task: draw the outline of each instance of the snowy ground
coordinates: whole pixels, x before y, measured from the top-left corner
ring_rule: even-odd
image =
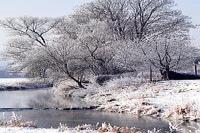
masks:
[[[101,87],[93,84],[88,86],[88,89],[76,90],[72,90],[68,91],[68,95],[71,95],[75,97],[81,97],[83,100],[91,105],[98,105],[100,110],[113,112],[124,113],[130,113],[135,115],[133,116],[148,115],[158,117],[169,120],[170,119],[175,120],[179,119],[184,120],[182,119],[193,120],[199,120],[200,116],[200,80],[176,81],[162,81],[154,83],[147,83],[143,80],[136,80],[132,78],[126,78],[124,79],[118,79],[108,82],[105,86]]]
[[[23,121],[19,119],[16,119],[15,114],[10,121],[8,123],[2,122],[0,129],[0,133],[105,133],[145,133],[161,133],[160,131],[155,129],[151,131],[145,131],[141,129],[135,128],[120,127],[112,126],[111,125],[106,123],[98,124],[95,127],[91,125],[86,124],[82,125],[79,125],[73,128],[70,128],[66,125],[60,124],[60,126],[56,129],[52,128],[48,129],[36,128],[34,123],[33,122],[29,122]]]
[[[65,131],[61,131],[58,129],[35,129],[31,128],[33,129],[29,128],[0,128],[0,133],[98,133],[97,131],[91,130],[86,130],[80,131],[73,129],[68,129],[68,130],[66,129]]]
[[[135,128],[119,127],[111,126],[110,124],[102,123],[103,124],[97,127],[96,128],[90,125],[85,124],[87,125],[78,126],[74,128],[70,128],[64,125],[59,125],[61,126],[57,129],[42,129],[38,128],[20,127],[1,127],[0,129],[0,133],[148,133],[161,133],[160,130],[157,130],[155,129],[151,131],[146,131],[139,129]]]
[[[60,129],[38,129],[22,128],[0,128],[0,133],[98,133],[97,131],[87,130],[82,131],[78,131],[74,129],[70,129],[63,131],[58,130]]]

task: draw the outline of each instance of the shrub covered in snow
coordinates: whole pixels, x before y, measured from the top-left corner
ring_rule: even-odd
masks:
[[[117,88],[129,86],[134,85],[138,86],[142,84],[147,82],[147,80],[143,78],[131,77],[126,77],[122,78],[119,78],[111,80],[110,81],[106,83],[105,88],[109,88],[107,89],[112,88]]]

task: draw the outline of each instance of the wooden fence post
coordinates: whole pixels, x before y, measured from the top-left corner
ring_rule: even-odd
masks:
[[[152,66],[150,64],[150,82],[152,82],[153,81],[152,76]]]
[[[195,62],[195,76],[199,75],[198,74],[197,68],[197,64]]]

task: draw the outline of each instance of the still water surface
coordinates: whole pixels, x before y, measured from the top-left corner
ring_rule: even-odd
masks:
[[[132,116],[133,115],[123,114],[110,113],[104,112],[92,111],[84,110],[70,111],[50,110],[25,110],[21,111],[15,111],[16,115],[21,116],[21,120],[32,121],[36,122],[38,127],[41,128],[49,128],[51,127],[56,128],[58,127],[60,123],[65,124],[70,127],[74,127],[78,125],[86,124],[90,124],[95,125],[99,122],[100,123],[107,122],[111,124],[112,125],[120,126],[135,127],[145,129],[154,129],[155,127],[159,129],[168,130],[168,124],[159,120],[158,120],[151,118],[141,118],[137,119]],[[9,112],[0,112],[0,119],[4,120],[3,119],[11,117],[12,113],[12,111],[7,111]]]

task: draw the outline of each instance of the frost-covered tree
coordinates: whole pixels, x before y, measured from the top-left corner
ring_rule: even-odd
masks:
[[[1,26],[7,29],[10,33],[18,38],[21,37],[25,37],[30,40],[35,42],[36,43],[31,43],[35,46],[42,46],[44,47],[48,45],[48,34],[51,33],[54,28],[60,21],[59,19],[46,18],[28,17],[21,17],[17,18],[9,18],[1,21]]]
[[[115,48],[115,40],[113,36],[107,27],[107,25],[103,22],[93,21],[89,23],[84,25],[81,27],[81,31],[78,36],[78,41],[80,42],[82,49],[83,52],[84,50],[85,57],[85,61],[89,64],[92,71],[95,75],[107,74],[111,74],[115,73],[117,68],[114,66],[113,62],[116,51]]]
[[[136,71],[142,68],[148,69],[150,63],[161,71],[162,75],[164,70],[168,73],[173,68],[178,67],[180,63],[186,61],[185,55],[189,55],[187,50],[189,43],[188,34],[189,30],[192,26],[187,17],[173,7],[174,3],[173,0],[97,0],[84,5],[76,12],[69,17],[65,17],[57,19],[49,18],[23,17],[6,19],[1,22],[1,26],[8,30],[12,37],[8,43],[7,53],[7,57],[11,57],[14,61],[14,68],[20,70],[24,69],[34,76],[44,77],[49,71],[54,75],[62,75],[75,81],[80,87],[84,87],[82,83],[85,77],[91,73],[95,75],[108,74],[117,74],[129,71]]]
[[[148,65],[151,64],[155,66],[155,62],[149,59],[147,55],[144,51],[150,51],[156,47],[159,47],[159,53],[167,54],[165,45],[162,43],[158,43],[163,39],[168,40],[166,36],[170,36],[171,40],[177,40],[176,35],[181,36],[188,39],[188,35],[189,29],[193,27],[188,17],[183,15],[181,11],[174,9],[174,0],[96,0],[85,5],[73,15],[73,19],[78,23],[83,24],[89,23],[93,20],[98,20],[107,24],[108,28],[117,39],[115,39],[119,42],[117,47],[119,48],[117,59],[120,63],[117,65],[123,64],[132,68],[135,67],[140,67],[143,65]],[[178,59],[174,62],[170,59],[166,62],[173,66],[177,66],[182,58],[178,58],[180,54],[179,50],[186,46],[184,41],[178,44],[177,51],[173,52],[173,57],[175,53]],[[159,70],[163,69],[163,63],[160,63],[158,68]],[[171,46],[177,47],[177,43],[170,43],[170,47]],[[158,56],[153,56],[155,60],[160,60]],[[168,56],[165,58],[171,58],[172,55]],[[164,66],[169,66],[164,63]],[[179,41],[183,41],[180,38]],[[145,67],[149,69],[149,66]],[[140,59],[137,57],[141,57]]]
[[[119,63],[117,63],[116,58],[117,50],[122,49],[123,49],[123,47],[119,42],[118,44],[118,39],[112,32],[109,28],[109,26],[105,22],[97,20],[91,20],[90,22],[81,24],[81,25],[76,22],[77,21],[66,19],[64,23],[62,25],[58,26],[58,32],[63,38],[68,37],[69,37],[77,41],[81,47],[81,51],[85,54],[81,56],[84,57],[84,61],[88,63],[89,66],[91,71],[94,75],[98,75],[113,74],[121,73],[127,69],[120,67]]]
[[[9,18],[1,21],[0,23],[2,27],[6,29],[9,33],[10,37],[10,39],[7,45],[8,46],[7,50],[6,57],[10,57],[14,62],[15,65],[17,69],[23,69],[30,65],[31,63],[31,59],[35,58],[35,54],[36,56],[39,51],[40,53],[40,49],[47,47],[49,43],[49,36],[52,32],[54,27],[59,23],[59,20],[55,19],[47,18],[25,17],[21,17],[17,18]]]
[[[185,67],[183,66],[188,66],[187,62],[188,63],[191,64],[190,60],[195,59],[195,56],[199,55],[197,53],[197,49],[194,49],[196,48],[190,46],[190,41],[185,36],[181,36],[176,34],[174,35],[166,35],[160,36],[156,38],[152,39],[148,39],[143,42],[140,42],[144,44],[139,45],[143,48],[141,48],[144,54],[150,63],[159,70],[160,70],[161,74],[163,77],[163,79],[169,79],[169,71],[173,70],[174,69],[180,69]]]
[[[49,69],[55,73],[57,73],[76,82],[79,86],[79,87],[84,88],[83,84],[82,84],[85,79],[85,73],[87,73],[89,69],[87,62],[85,62],[84,58],[84,54],[81,50],[80,46],[76,40],[69,38],[64,38],[60,37],[54,41],[54,43],[45,50],[49,64]]]
[[[141,49],[138,48],[137,42],[135,42],[128,40],[121,40],[123,41],[118,41],[116,42],[117,47],[114,49],[116,49],[115,62],[119,68],[120,67],[122,70],[126,70],[122,72],[137,72],[144,71],[148,70],[149,66],[147,66],[148,61],[147,61],[145,56],[142,52]]]
[[[86,23],[93,19],[97,19],[100,21],[104,21],[108,24],[110,28],[116,35],[122,39],[129,39],[133,40],[138,39],[142,39],[148,36],[155,36],[172,32],[179,30],[186,31],[190,25],[190,22],[188,22],[187,16],[184,16],[181,11],[173,9],[174,4],[173,0],[96,0],[85,5],[72,16],[79,23]]]
[[[72,23],[65,23],[65,26],[61,26],[63,25],[64,18],[62,19],[37,18],[34,17],[24,17],[20,18],[16,18],[8,19],[1,21],[1,25],[6,29],[9,30],[12,36],[8,44],[6,56],[10,58],[14,61],[12,67],[16,70],[26,70],[31,76],[38,77],[45,77],[47,71],[50,71],[54,73],[58,73],[75,81],[81,87],[83,87],[82,82],[85,70],[88,66],[84,64],[82,53],[75,35],[77,34],[73,31],[76,27],[71,26]],[[66,34],[69,36],[63,36],[63,34],[66,30],[59,28],[67,28],[69,32]]]
[[[95,19],[106,22],[108,26],[112,33],[118,37],[118,40],[124,40],[126,41],[131,39],[132,43],[125,43],[126,45],[123,50],[122,49],[118,58],[125,57],[130,57],[125,60],[121,58],[121,62],[128,62],[129,65],[138,66],[134,64],[142,64],[139,67],[143,64],[144,65],[151,64],[155,66],[160,70],[163,70],[164,65],[167,71],[168,70],[168,66],[172,69],[183,60],[182,55],[184,52],[179,51],[187,44],[188,46],[188,40],[186,42],[186,38],[188,39],[188,35],[189,29],[193,27],[188,17],[183,15],[181,11],[174,9],[174,0],[97,0],[87,4],[80,9],[73,17],[77,22],[81,23],[87,23],[92,20]],[[168,47],[161,40],[169,40],[167,36],[170,36],[170,47],[174,47],[177,51],[172,54],[168,55]],[[158,47],[160,53],[165,55],[165,64],[164,62],[155,51]],[[155,52],[150,61],[149,55],[143,51],[153,51]],[[155,60],[159,60],[159,66],[155,64]],[[133,60],[139,57],[142,57],[146,59]],[[176,59],[171,60],[171,56],[176,57]],[[185,39],[176,39],[180,36]],[[177,45],[178,41],[182,42]],[[175,42],[171,41],[173,40],[178,40]],[[82,18],[79,16],[83,16]]]

